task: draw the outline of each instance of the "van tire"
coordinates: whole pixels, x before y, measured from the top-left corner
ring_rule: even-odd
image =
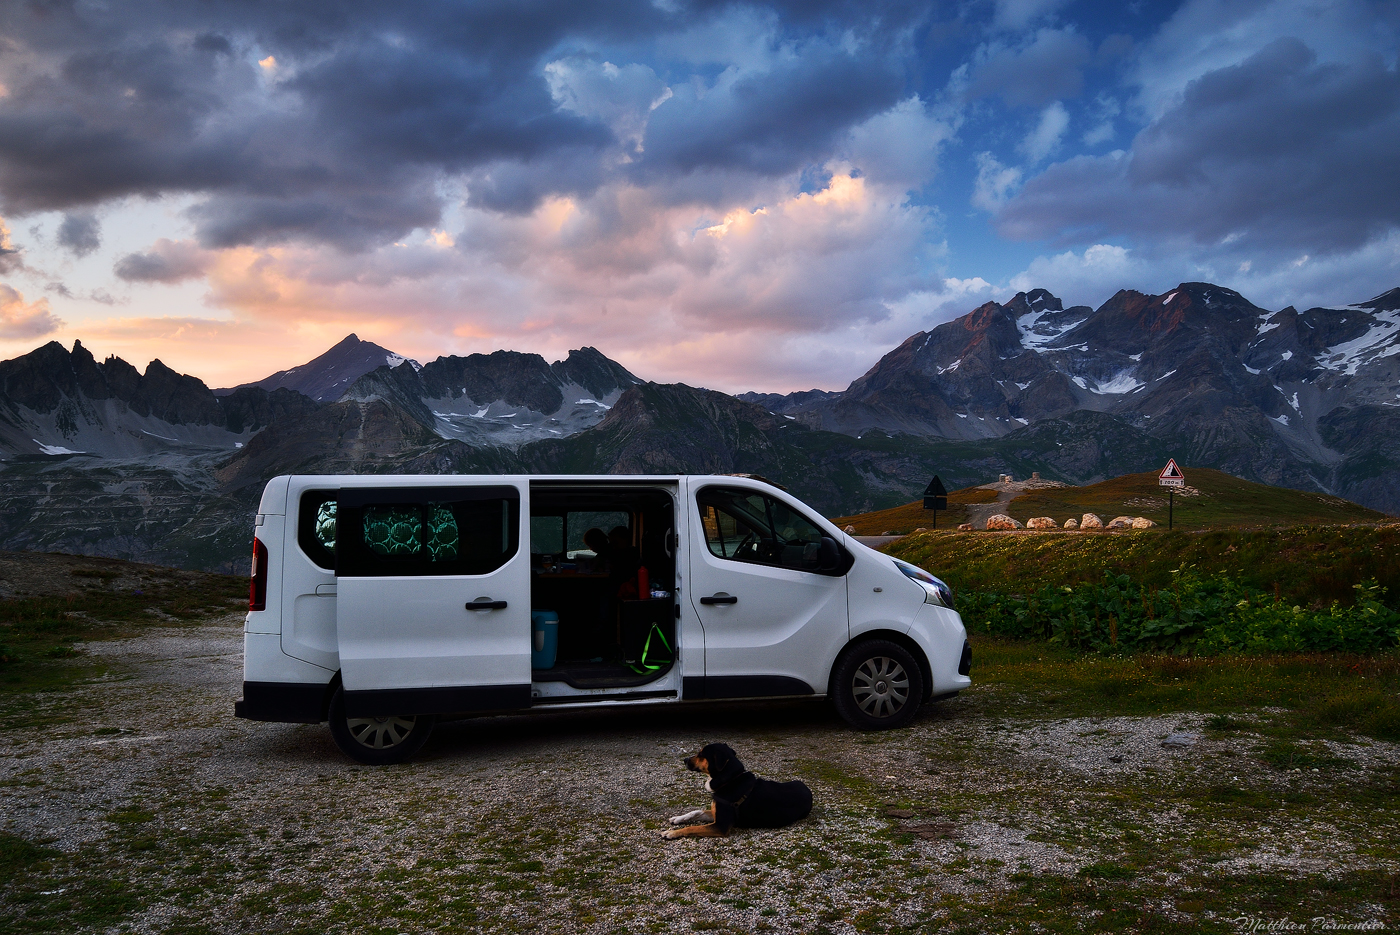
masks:
[[[333,694],[328,711],[328,720],[332,737],[341,751],[354,760],[369,765],[386,765],[404,762],[418,752],[426,742],[434,726],[435,717],[431,715],[381,718],[346,718],[343,690],[338,687]]]
[[[853,646],[840,657],[833,672],[831,694],[837,711],[848,724],[859,730],[870,731],[900,728],[909,724],[916,715],[924,694],[923,676],[919,664],[906,649],[889,640],[871,639]]]

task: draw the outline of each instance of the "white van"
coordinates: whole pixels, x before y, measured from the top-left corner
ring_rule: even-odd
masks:
[[[276,476],[265,488],[256,520],[242,697],[235,716],[256,720],[328,724],[344,753],[366,764],[404,761],[423,745],[437,716],[568,708],[827,695],[848,723],[866,731],[904,726],[924,701],[951,696],[970,685],[971,652],[949,588],[931,574],[860,544],[776,485],[752,476]]]

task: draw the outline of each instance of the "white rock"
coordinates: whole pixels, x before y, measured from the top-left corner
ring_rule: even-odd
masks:
[[[1129,516],[1118,516],[1111,520],[1107,525],[1107,529],[1117,529],[1132,528],[1133,524],[1134,518]]]
[[[1063,528],[1069,530],[1078,529],[1080,524],[1078,519],[1070,518],[1064,522]]]
[[[1144,517],[1135,517],[1132,522],[1132,528],[1137,529],[1145,529],[1155,527],[1157,524],[1153,521]]]
[[[1091,513],[1087,513],[1082,516],[1079,525],[1081,529],[1102,529],[1104,524],[1102,520],[1098,515]]]
[[[1003,514],[996,514],[987,519],[986,525],[986,529],[991,530],[1006,530],[1021,529],[1025,528],[1022,523],[1007,515]]]
[[[1027,521],[1026,527],[1032,529],[1050,529],[1059,528],[1057,523],[1052,517],[1033,517]]]

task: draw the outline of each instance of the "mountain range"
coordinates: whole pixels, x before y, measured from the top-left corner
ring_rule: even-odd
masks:
[[[79,342],[70,350],[54,342],[0,366],[0,547],[102,554],[204,568],[244,569],[251,515],[266,479],[280,473],[426,472],[431,473],[756,473],[778,480],[831,516],[908,502],[936,472],[949,484],[969,484],[1010,472],[1083,483],[1160,466],[1168,457],[1272,484],[1339,495],[1387,512],[1400,512],[1400,288],[1352,307],[1267,311],[1220,285],[1185,283],[1160,296],[1122,290],[1098,308],[1071,307],[1039,288],[909,337],[843,391],[729,395],[699,387],[644,382],[594,348],[574,349],[561,362],[514,351],[442,357],[423,365],[351,335],[312,362],[239,387],[214,390],[153,360],[144,373],[115,357],[99,363]]]

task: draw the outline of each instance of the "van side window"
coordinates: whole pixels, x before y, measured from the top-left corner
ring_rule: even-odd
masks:
[[[301,495],[298,508],[297,541],[303,552],[319,567],[330,570],[335,568],[337,498],[339,492],[334,490],[306,490]]]
[[[341,491],[339,507],[339,537],[335,554],[337,574],[355,577],[418,575],[485,575],[503,566],[517,551],[519,536],[519,495],[513,487]]]
[[[706,542],[711,553],[717,557],[738,561],[816,572],[820,561],[822,533],[817,526],[781,501],[753,491],[733,488],[705,487],[696,495]]]

